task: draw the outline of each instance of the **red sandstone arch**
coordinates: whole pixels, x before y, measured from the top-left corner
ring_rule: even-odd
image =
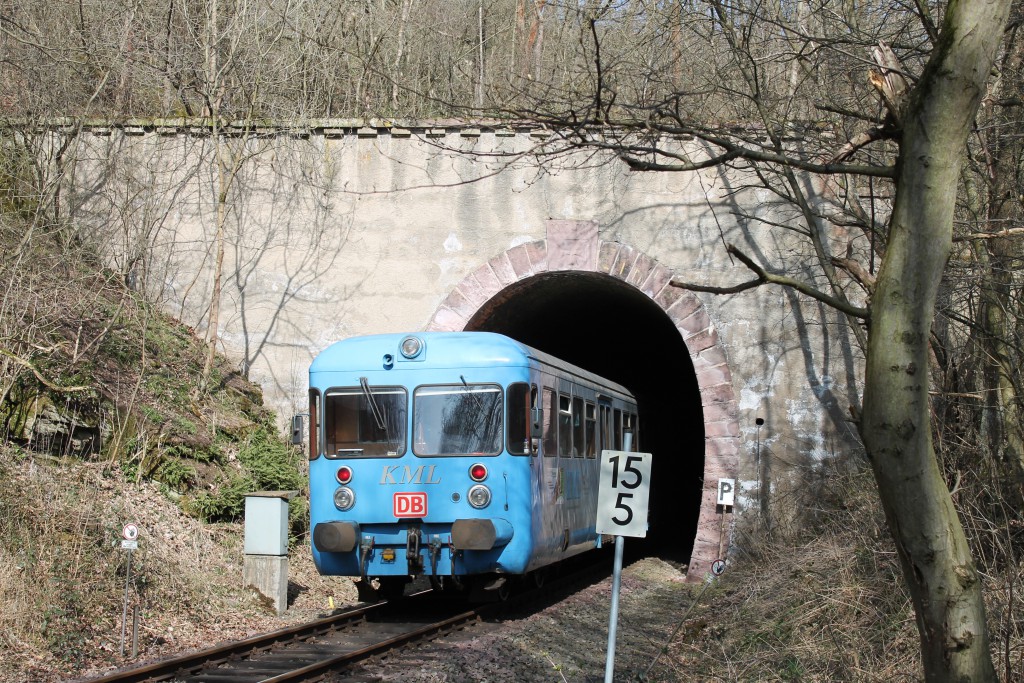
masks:
[[[716,510],[718,478],[737,478],[739,456],[739,428],[737,404],[726,354],[704,306],[694,294],[669,285],[673,272],[642,252],[624,244],[599,240],[598,223],[591,221],[549,220],[546,238],[514,247],[494,257],[460,282],[440,305],[427,326],[427,330],[462,331],[476,312],[510,285],[543,273],[573,271],[605,274],[619,279],[641,291],[659,305],[674,323],[689,353],[700,391],[705,435],[704,483],[698,523],[688,577],[692,580],[702,580],[710,570],[711,563],[725,554],[728,547],[732,520]]]

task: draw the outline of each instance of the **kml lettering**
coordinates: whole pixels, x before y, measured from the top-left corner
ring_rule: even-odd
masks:
[[[421,465],[414,468],[407,465],[384,465],[382,477],[379,483],[383,485],[388,484],[396,485],[401,484],[411,484],[424,485],[441,483],[440,477],[435,479],[435,465]]]

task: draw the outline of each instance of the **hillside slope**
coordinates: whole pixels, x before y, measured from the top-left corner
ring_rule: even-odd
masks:
[[[295,489],[304,492],[291,502],[291,541],[300,551],[306,547],[305,456],[279,438],[275,416],[263,407],[260,389],[240,376],[225,358],[217,361],[206,389],[200,389],[205,347],[192,331],[145,303],[77,245],[62,242],[60,233],[29,228],[6,215],[0,225],[0,436],[0,596],[0,643],[5,664],[0,681],[54,681],[96,666],[120,663],[120,632],[127,585],[130,614],[138,607],[142,657],[209,643],[212,633],[235,637],[279,622],[254,592],[241,586],[243,494],[250,491]],[[307,598],[326,608],[333,589],[315,575],[307,551],[294,553],[292,572],[297,607]],[[142,529],[128,578],[128,553],[119,547],[122,526],[132,521]],[[349,583],[342,582],[338,599],[344,601]]]
[[[304,454],[282,442],[258,391],[221,358],[204,390],[199,388],[204,346],[193,332],[146,304],[75,245],[63,243],[58,234],[35,234],[0,220],[0,434],[0,659],[0,683],[60,680],[276,628],[355,601],[355,590],[349,579],[318,576],[309,557]],[[834,462],[807,473],[816,484],[813,509],[802,510],[798,527],[739,530],[729,571],[712,589],[682,583],[669,570],[658,574],[671,589],[650,593],[664,596],[638,608],[635,625],[651,614],[661,615],[658,630],[630,655],[635,665],[660,662],[648,680],[708,680],[865,681],[916,680],[920,675],[915,625],[870,475],[859,464]],[[242,508],[246,491],[295,488],[302,493],[292,501],[289,612],[279,618],[253,590],[242,586]],[[1008,528],[976,514],[969,516],[977,545],[986,558],[984,577],[994,653],[1005,681],[1016,680],[1024,666],[1024,612],[1018,594],[1022,568],[1013,558],[1020,514],[1014,513]],[[553,642],[537,642],[522,651],[538,671],[554,669],[549,680],[583,680],[593,674],[592,654],[567,645],[552,662]],[[587,612],[561,630],[572,639],[574,624],[604,623],[608,611],[605,587],[565,605]],[[139,547],[130,557],[119,545],[122,526],[130,521],[140,526]],[[138,655],[132,659],[121,654],[122,626],[131,655],[131,624],[138,613]],[[464,670],[430,680],[467,680]],[[491,652],[467,651],[466,666]]]

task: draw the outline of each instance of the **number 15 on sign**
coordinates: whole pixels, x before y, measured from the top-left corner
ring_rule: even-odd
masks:
[[[634,537],[646,537],[647,519],[651,463],[651,453],[644,453],[604,450],[602,454],[596,525],[596,533]]]

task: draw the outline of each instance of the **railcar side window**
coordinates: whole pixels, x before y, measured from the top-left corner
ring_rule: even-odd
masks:
[[[539,423],[535,424],[537,416],[534,411],[543,412],[542,406],[539,402],[538,388],[536,384],[531,384],[530,397],[530,411],[528,432],[530,439],[530,447],[531,455],[535,457],[538,455],[540,447],[540,440],[537,436],[535,429],[539,427]]]
[[[556,457],[558,449],[557,446],[558,442],[557,427],[557,396],[552,389],[548,387],[543,387],[543,448],[544,456],[549,457]]]
[[[615,450],[610,438],[610,408],[604,405],[599,405],[600,417],[600,423],[601,445],[601,450]]]
[[[413,453],[422,456],[453,455],[498,455],[502,449],[503,425],[503,393],[500,386],[488,384],[457,384],[458,385],[423,386],[415,388],[413,400]]]
[[[583,400],[578,397],[574,397],[572,403],[572,416],[574,431],[574,446],[573,453],[574,457],[583,457],[585,448],[584,425]]]
[[[558,451],[561,456],[572,456],[572,421],[571,400],[569,396],[563,395],[559,395],[559,401],[558,422],[559,434]]]
[[[308,459],[312,461],[320,456],[320,441],[319,437],[320,415],[320,392],[316,389],[309,389],[309,411],[308,424],[309,432],[308,436],[309,444]]]
[[[507,388],[507,431],[508,452],[515,455],[530,455],[530,407],[531,394],[529,385],[525,383],[514,383]]]
[[[632,435],[630,451],[635,452],[639,451],[638,442],[638,437],[636,429],[637,421],[636,415],[632,413],[623,413],[624,425],[624,432]]]
[[[623,445],[622,434],[622,411],[619,409],[615,409],[613,416],[613,428],[614,432],[613,436],[614,450],[622,450]]]
[[[369,387],[368,393],[359,387],[329,390],[325,397],[324,415],[325,437],[325,452],[328,457],[397,457],[405,453],[408,395],[403,387]]]
[[[586,444],[585,451],[586,457],[592,459],[596,457],[596,412],[594,403],[586,402],[585,439]]]

